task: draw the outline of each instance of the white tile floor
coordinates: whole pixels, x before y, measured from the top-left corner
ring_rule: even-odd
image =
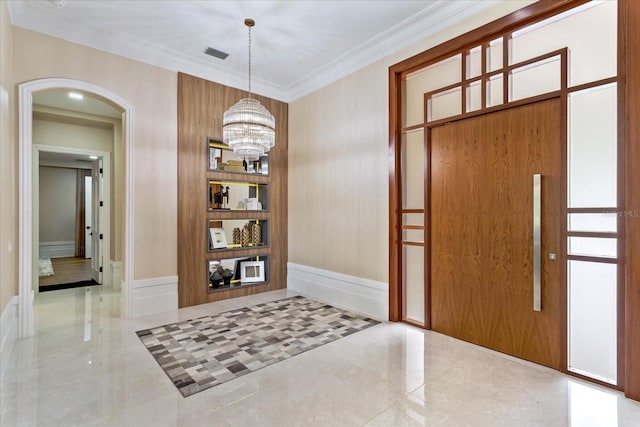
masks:
[[[285,290],[194,307],[134,320],[119,319],[119,294],[100,287],[42,293],[36,300],[36,337],[17,342],[1,385],[0,400],[0,426],[11,426],[370,426],[640,426],[640,404],[627,399],[620,393],[566,376],[558,372],[506,356],[444,336],[401,324],[385,323],[315,349],[269,367],[186,398],[180,395],[134,333],[140,329],[293,295]]]

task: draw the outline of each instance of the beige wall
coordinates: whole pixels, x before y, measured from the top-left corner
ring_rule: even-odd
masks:
[[[54,77],[74,79],[97,85],[119,96],[131,104],[134,109],[134,174],[133,178],[135,203],[134,212],[134,278],[139,279],[177,275],[177,74],[173,72],[19,28],[14,28],[14,76],[16,85],[36,79]]]
[[[76,169],[54,167],[40,166],[39,171],[39,189],[40,193],[39,202],[39,237],[40,243],[47,242],[75,241],[76,191]]]
[[[34,116],[32,132],[32,141],[35,144],[84,149],[98,151],[113,152],[113,129],[104,128],[79,124],[73,124],[56,121],[38,119],[37,112]]]
[[[315,92],[289,104],[289,258],[291,262],[374,280],[388,282],[388,272],[388,67],[400,61],[532,3],[531,1],[509,1],[501,4],[477,16],[373,64]]]
[[[0,314],[4,311],[11,298],[17,294],[17,200],[17,178],[16,173],[17,153],[13,140],[13,106],[15,102],[12,62],[13,52],[13,28],[10,24],[6,1],[1,1],[0,6]]]

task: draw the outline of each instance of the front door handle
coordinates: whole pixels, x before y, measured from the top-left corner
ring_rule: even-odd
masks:
[[[541,311],[541,174],[534,174],[533,177],[533,311]]]

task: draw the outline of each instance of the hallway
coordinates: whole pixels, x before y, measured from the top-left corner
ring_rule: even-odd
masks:
[[[556,371],[526,362],[442,335],[398,323],[383,323],[186,398],[182,397],[136,336],[135,331],[183,319],[188,319],[294,295],[285,290],[198,306],[133,320],[120,320],[119,293],[102,286],[49,292],[39,295],[36,304],[36,336],[16,343],[1,385],[0,424],[4,426],[49,425],[84,426],[246,426],[250,425],[269,426],[318,425],[335,426],[407,426],[412,425],[453,426],[633,426],[640,425],[640,404],[625,398],[620,393],[564,375]]]
[[[69,257],[63,257],[61,258],[52,258],[50,259],[53,269],[53,275],[39,277],[39,286],[42,287],[67,283],[71,283],[89,280],[92,278],[91,262],[91,258]]]

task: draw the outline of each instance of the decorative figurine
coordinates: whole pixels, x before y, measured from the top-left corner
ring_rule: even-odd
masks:
[[[213,288],[217,288],[220,287],[220,283],[223,281],[223,277],[216,271],[215,271],[211,273],[210,272],[210,276],[209,280]]]
[[[223,280],[224,284],[224,286],[231,286],[231,280],[233,276],[233,274],[230,269],[225,269],[222,274],[221,276]]]
[[[221,186],[219,191],[215,193],[214,194],[214,204],[216,205],[216,209],[229,209],[224,206],[229,203],[229,187],[227,186],[228,187]]]

